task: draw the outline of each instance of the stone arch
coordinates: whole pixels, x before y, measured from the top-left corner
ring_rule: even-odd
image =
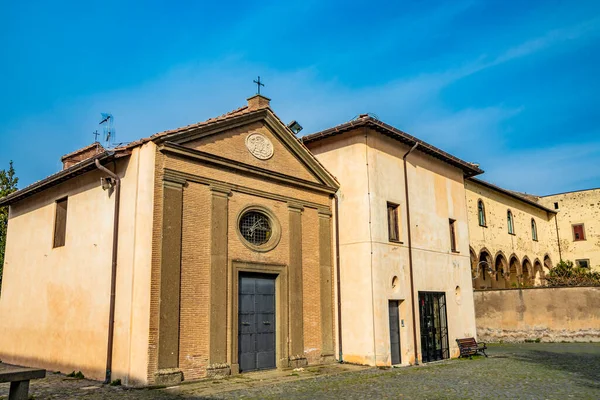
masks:
[[[546,253],[544,256],[544,259],[543,266],[548,270],[552,269],[554,266],[549,255],[549,254]]]
[[[533,274],[533,282],[535,286],[541,286],[545,277],[541,261],[537,257],[534,261]]]
[[[475,283],[475,287],[479,289],[484,289],[491,288],[492,284],[492,277],[490,274],[490,270],[492,270],[492,263],[491,252],[485,247],[480,250],[479,256],[477,260],[477,264],[476,269],[478,271],[478,275]]]
[[[477,288],[475,286],[475,281],[477,278],[477,265],[478,259],[477,255],[474,250],[471,246],[469,246],[470,260],[471,267],[472,279],[473,288]]]
[[[519,287],[520,280],[519,279],[519,275],[521,275],[521,264],[519,259],[513,252],[509,258],[509,275],[508,279],[510,287]]]
[[[522,260],[522,271],[521,275],[522,279],[522,282],[524,286],[530,286],[534,283],[532,281],[533,271],[533,267],[531,262],[528,256],[524,256]]]
[[[506,288],[506,279],[508,271],[509,271],[507,259],[503,251],[498,251],[495,256],[494,261],[494,266],[496,274],[495,280],[492,286],[496,288]]]

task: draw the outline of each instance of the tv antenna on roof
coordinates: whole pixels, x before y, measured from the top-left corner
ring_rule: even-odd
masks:
[[[116,130],[113,125],[114,121],[113,115],[109,113],[101,113],[102,118],[98,125],[104,125],[104,140],[106,141],[108,146],[115,141],[116,134]]]

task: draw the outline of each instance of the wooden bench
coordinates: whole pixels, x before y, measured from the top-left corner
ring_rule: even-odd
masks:
[[[27,400],[28,398],[29,383],[31,379],[38,379],[46,377],[46,370],[12,366],[4,364],[0,364],[0,383],[11,382],[8,400]]]
[[[474,355],[481,353],[487,358],[488,357],[485,351],[487,347],[485,343],[478,343],[473,337],[469,338],[456,339],[460,352],[459,358],[468,356],[470,359]]]

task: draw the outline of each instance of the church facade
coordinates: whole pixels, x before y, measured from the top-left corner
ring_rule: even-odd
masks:
[[[120,379],[127,385],[174,384],[186,380],[264,369],[295,367],[335,361],[335,279],[332,204],[339,185],[270,109],[268,99],[258,95],[249,99],[247,106],[211,120],[155,135],[109,151],[93,146],[64,157],[65,169],[2,200],[2,205],[11,205],[3,289],[0,299],[0,358],[5,362],[64,371],[79,370],[92,379]]]

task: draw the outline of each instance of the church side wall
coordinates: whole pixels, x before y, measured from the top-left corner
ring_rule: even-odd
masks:
[[[339,232],[341,295],[341,307],[343,358],[344,362],[375,365],[375,352],[373,334],[373,302],[371,282],[371,249],[369,227],[369,203],[365,138],[363,130],[349,134],[334,142],[320,142],[318,147],[309,146],[317,158],[338,180],[341,184],[338,194],[339,202]]]
[[[11,205],[2,294],[0,300],[0,359],[7,363],[40,367],[61,372],[82,371],[86,377],[101,380],[105,377],[110,289],[114,196],[109,197],[100,185],[101,171],[94,170]],[[148,261],[149,249],[147,241],[152,221],[147,211],[148,204],[152,205],[152,197],[148,189],[153,179],[152,172],[144,169],[152,162],[154,151],[136,149],[130,157],[117,161],[117,172],[122,178],[121,212],[113,360],[113,379],[120,379],[126,384],[144,384],[147,347],[148,318],[147,301],[149,289]],[[53,248],[53,235],[55,212],[55,200],[68,197],[66,239],[64,246]]]

